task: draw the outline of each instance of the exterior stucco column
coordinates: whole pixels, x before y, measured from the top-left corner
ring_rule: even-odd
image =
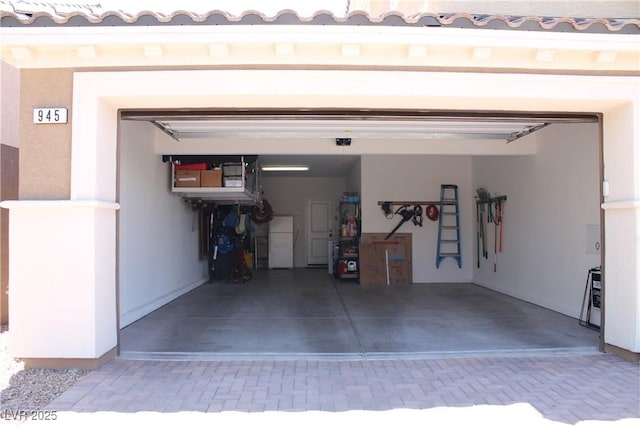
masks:
[[[605,265],[604,269],[605,321],[604,343],[615,348],[622,348],[638,354],[640,350],[640,264],[638,260],[640,256],[640,134],[637,118],[640,114],[640,99],[636,99],[605,112],[603,116],[604,162],[604,178],[609,190],[603,205],[605,212]]]
[[[11,252],[11,285],[10,294],[12,307],[10,352],[12,356],[22,358],[29,367],[54,366],[96,367],[105,354],[113,353],[117,339],[115,299],[115,210],[118,204],[92,201],[7,201],[1,205],[10,211],[11,229],[10,242]]]
[[[81,104],[82,108],[74,109],[71,99],[73,92],[71,73],[65,70],[56,72],[32,72],[23,77],[22,85],[43,83],[40,76],[54,74],[60,78],[55,82],[63,87],[61,93],[45,94],[28,92],[22,100],[24,106],[20,121],[25,139],[25,165],[34,177],[26,176],[24,188],[20,192],[20,200],[4,201],[1,206],[10,218],[10,285],[12,339],[9,348],[11,356],[23,359],[28,367],[96,367],[114,355],[117,347],[116,254],[116,212],[119,207],[115,200],[117,113],[103,108],[100,100]],[[68,125],[34,126],[26,115],[35,104],[68,107],[69,111],[87,115],[79,119],[73,115]],[[54,149],[53,161],[41,158],[40,152]],[[95,120],[79,132],[74,123]],[[71,145],[71,159],[64,154]],[[105,145],[100,138],[107,138],[110,143]]]

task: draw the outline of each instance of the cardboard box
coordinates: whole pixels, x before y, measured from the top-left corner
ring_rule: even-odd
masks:
[[[412,283],[412,233],[399,233],[394,235],[388,240],[384,240],[386,233],[364,233],[361,238],[360,249],[360,285],[407,285]]]
[[[200,183],[201,171],[197,170],[175,170],[175,187],[200,187]]]
[[[370,242],[362,243],[360,256],[361,262],[361,274],[360,281],[361,285],[406,285],[411,283],[409,279],[409,268],[404,245],[399,242],[390,242],[382,244]]]
[[[200,183],[201,187],[222,187],[222,170],[207,170],[201,171],[201,178]]]
[[[384,257],[379,247],[371,243],[362,242],[359,249],[360,271],[359,283],[364,286],[377,285],[386,285],[386,273]]]

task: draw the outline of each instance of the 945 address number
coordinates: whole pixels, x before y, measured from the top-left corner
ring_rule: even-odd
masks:
[[[67,124],[67,119],[68,113],[67,108],[33,108],[33,123],[38,124]]]

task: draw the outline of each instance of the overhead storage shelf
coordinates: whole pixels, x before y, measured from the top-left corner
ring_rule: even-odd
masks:
[[[259,202],[260,194],[258,180],[259,170],[257,156],[217,156],[165,155],[162,161],[171,163],[171,192],[176,194],[186,199],[209,200],[224,204],[251,204]],[[205,169],[189,169],[177,170],[176,165],[201,166]],[[205,174],[208,175],[205,183]]]
[[[258,201],[259,199],[258,195],[244,188],[233,188],[229,187],[211,188],[176,188],[174,185],[172,192],[181,194],[184,198],[196,198],[204,200],[210,200],[222,202],[233,203],[249,202],[253,203]]]

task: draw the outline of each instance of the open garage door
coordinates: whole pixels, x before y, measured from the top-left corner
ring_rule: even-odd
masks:
[[[408,111],[273,111],[122,111],[120,147],[120,299],[121,351],[127,354],[175,354],[196,353],[210,357],[250,355],[350,355],[358,358],[394,354],[463,351],[598,350],[598,333],[577,325],[588,270],[600,264],[600,149],[598,116],[586,114],[526,114]],[[252,269],[252,280],[242,284],[210,280],[208,259],[202,257],[202,232],[208,229],[196,206],[170,191],[171,167],[162,161],[163,156],[247,156],[261,164],[306,166],[308,170],[267,172],[256,169],[260,176],[258,200],[267,199],[275,215],[294,217],[294,270]],[[446,262],[435,264],[438,225],[427,220],[421,228],[410,223],[398,231],[412,235],[412,286],[367,288],[354,281],[338,281],[325,269],[306,269],[305,199],[331,199],[337,202],[344,193],[357,193],[361,200],[362,233],[388,233],[400,218],[383,214],[380,201],[438,201],[440,184],[456,184],[460,190],[462,266]],[[478,188],[509,196],[505,208],[503,252],[480,258],[477,252],[476,197]],[[258,241],[251,235],[248,248],[252,262],[257,266]],[[231,197],[212,204],[233,207],[238,200]],[[253,224],[255,234],[269,233],[258,224]],[[339,232],[340,220],[338,213],[331,228]],[[599,325],[599,312],[594,311],[592,319]]]
[[[588,114],[550,113],[529,113],[525,114],[490,112],[414,111],[392,110],[378,111],[322,110],[307,111],[274,109],[270,110],[229,110],[175,111],[121,111],[121,118],[126,120],[150,121],[176,141],[225,139],[229,140],[258,139],[309,139],[322,138],[332,141],[353,138],[365,140],[379,139],[408,140],[416,139],[459,140],[472,139],[490,141],[512,142],[554,123],[572,123],[597,122],[597,116]],[[351,145],[346,141],[342,142],[336,141],[337,145]]]

